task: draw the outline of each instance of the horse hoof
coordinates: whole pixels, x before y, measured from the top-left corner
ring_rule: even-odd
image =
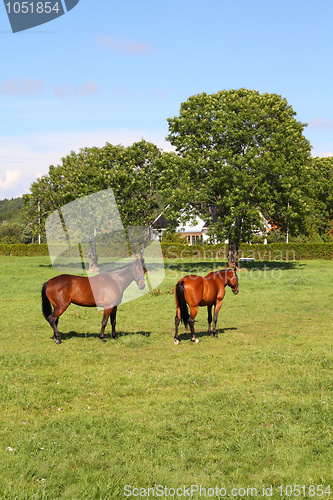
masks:
[[[175,345],[179,345],[180,343],[181,342],[177,339],[175,339],[174,342]]]
[[[56,344],[61,344],[62,342],[62,340],[60,339],[55,339]]]
[[[194,340],[193,338],[194,343],[199,343],[199,339],[195,338]]]

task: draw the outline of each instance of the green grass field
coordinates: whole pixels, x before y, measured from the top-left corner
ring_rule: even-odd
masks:
[[[55,345],[51,328],[42,316],[40,294],[42,283],[55,274],[47,258],[0,257],[0,372],[1,380],[0,393],[0,499],[70,499],[74,500],[138,498],[224,498],[263,497],[286,498],[329,498],[333,493],[332,331],[333,315],[333,261],[266,262],[240,272],[240,293],[235,297],[228,288],[219,317],[219,339],[206,336],[206,309],[200,308],[195,327],[200,344],[192,344],[189,333],[180,327],[181,345],[173,344],[175,306],[172,289],[184,272],[209,273],[217,262],[166,261],[166,279],[159,290],[119,307],[117,318],[118,339],[103,344],[98,338],[102,316],[96,310],[71,306],[59,320],[63,344]]]

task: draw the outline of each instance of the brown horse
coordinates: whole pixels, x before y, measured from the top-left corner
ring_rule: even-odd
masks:
[[[184,324],[186,328],[189,323],[192,336],[192,340],[197,343],[199,342],[195,335],[194,326],[195,318],[197,314],[199,306],[207,306],[208,314],[208,334],[211,335],[212,307],[214,304],[213,332],[213,336],[216,337],[216,326],[219,312],[225,293],[225,286],[227,285],[231,287],[234,294],[239,293],[238,282],[238,277],[235,270],[231,269],[227,269],[210,273],[206,276],[202,277],[195,275],[188,275],[178,281],[175,290],[176,309],[174,341],[176,345],[180,342],[178,336],[178,327],[181,320]],[[190,308],[190,313],[188,312],[187,303]]]
[[[96,306],[104,308],[100,338],[106,343],[104,332],[106,325],[111,314],[112,338],[117,337],[115,332],[117,306],[121,303],[124,291],[134,279],[141,291],[145,286],[144,274],[146,270],[144,266],[144,262],[140,254],[137,254],[133,263],[128,264],[112,271],[106,271],[92,277],[75,276],[66,274],[60,275],[47,281],[42,288],[42,303],[43,313],[46,319],[53,328],[55,341],[58,345],[62,342],[60,333],[57,327],[59,318],[71,303],[81,306],[90,307]],[[52,311],[51,303],[53,307]]]

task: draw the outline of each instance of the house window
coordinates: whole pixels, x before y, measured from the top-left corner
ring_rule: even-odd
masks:
[[[202,235],[192,235],[192,245],[198,244],[202,239]]]
[[[187,242],[190,243],[191,243],[191,236],[189,235],[187,235]]]

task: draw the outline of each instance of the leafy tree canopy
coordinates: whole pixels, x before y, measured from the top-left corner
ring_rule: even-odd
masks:
[[[0,243],[9,244],[13,244],[20,243],[22,240],[21,230],[17,227],[9,225],[2,225],[4,226],[0,226]]]
[[[76,199],[103,190],[112,188],[114,192],[117,203],[124,225],[131,224],[143,225],[150,223],[158,206],[157,187],[159,173],[156,163],[161,156],[161,151],[153,144],[142,140],[127,148],[120,146],[114,146],[108,143],[102,148],[83,148],[77,154],[73,151],[62,159],[62,164],[55,166],[51,165],[48,174],[42,177],[31,185],[31,195],[25,195],[25,204],[32,217],[45,219],[51,212]]]
[[[55,166],[51,165],[48,174],[42,177],[31,185],[31,195],[25,196],[25,206],[35,228],[43,231],[44,221],[49,214],[73,201],[91,194],[112,188],[123,225],[149,226],[154,220],[163,201],[158,192],[158,187],[160,183],[161,171],[164,167],[165,163],[161,161],[162,153],[156,145],[143,140],[126,148],[122,146],[114,146],[108,143],[103,148],[82,148],[78,153],[72,152],[62,159],[62,164]],[[82,223],[82,230],[89,233],[87,237],[90,250],[90,269],[97,268],[96,237],[97,225],[94,229]],[[106,214],[97,214],[95,204],[91,216],[92,222],[97,222]]]
[[[305,197],[302,191],[302,183],[307,174],[310,151],[310,142],[302,135],[305,125],[297,121],[293,109],[281,96],[273,94],[265,94],[245,89],[218,92],[210,95],[204,93],[193,96],[181,105],[179,116],[169,118],[169,134],[167,138],[187,163],[186,183],[191,182],[191,196],[188,200],[204,218],[215,221],[211,228],[220,239],[227,237],[235,249],[232,264],[237,256],[237,251],[240,241],[250,238],[252,231],[262,225],[261,213],[267,218],[280,226],[283,230],[296,231],[304,221],[304,215],[308,210]]]
[[[13,198],[9,200],[8,199],[0,200],[0,221],[8,221],[10,220],[11,222],[19,220],[20,216],[20,212],[23,206],[23,202],[22,198],[18,197],[19,198]]]

